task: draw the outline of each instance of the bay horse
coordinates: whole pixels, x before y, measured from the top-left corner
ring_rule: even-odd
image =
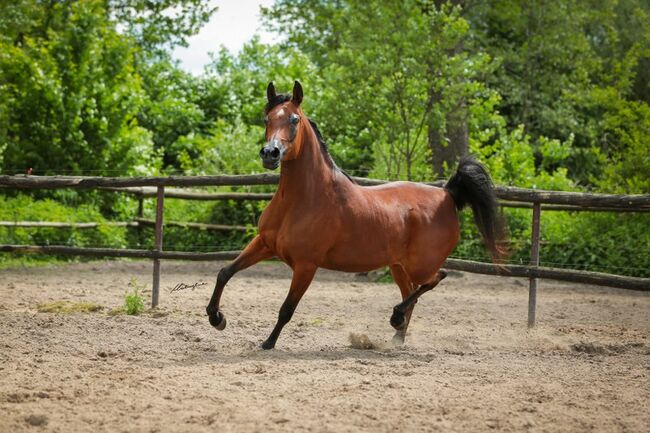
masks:
[[[259,219],[259,234],[250,242],[236,259],[219,271],[214,291],[206,309],[210,324],[220,331],[226,327],[226,320],[219,308],[221,295],[226,284],[234,274],[263,260],[276,257],[288,265],[293,271],[289,292],[279,311],[277,322],[269,337],[260,345],[264,349],[273,349],[282,329],[289,321],[319,267],[346,272],[365,272],[387,266],[400,290],[403,301],[392,309],[391,325],[397,330],[393,340],[398,344],[403,343],[414,305],[420,295],[434,288],[446,275],[441,267],[460,239],[458,212],[467,204],[472,207],[476,223],[486,246],[495,262],[505,253],[499,244],[504,234],[491,179],[484,167],[471,157],[462,157],[456,172],[443,188],[410,182],[395,182],[369,187],[359,186],[334,163],[316,125],[302,112],[303,88],[296,80],[291,94],[277,94],[272,82],[268,85],[265,115],[265,144],[260,153],[263,166],[271,171],[281,166],[278,189]]]

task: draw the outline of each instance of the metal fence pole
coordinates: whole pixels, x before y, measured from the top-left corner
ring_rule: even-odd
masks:
[[[155,231],[155,241],[154,250],[157,252],[162,252],[163,240],[163,222],[164,200],[164,186],[158,186],[157,189],[156,212]],[[159,299],[160,273],[160,258],[154,258],[153,265],[152,306],[152,308],[158,307]]]
[[[535,267],[539,266],[539,255],[540,233],[541,204],[538,201],[533,204],[532,231],[531,259],[530,264]],[[528,315],[528,327],[531,328],[535,327],[536,313],[537,278],[529,278],[529,292]]]

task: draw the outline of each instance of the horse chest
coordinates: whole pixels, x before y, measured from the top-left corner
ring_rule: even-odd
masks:
[[[335,223],[332,218],[325,215],[308,215],[298,212],[290,212],[280,217],[271,214],[260,220],[260,235],[268,247],[272,249],[279,258],[289,263],[299,260],[319,261],[319,258],[324,256],[327,250],[333,242],[332,235],[332,227]]]

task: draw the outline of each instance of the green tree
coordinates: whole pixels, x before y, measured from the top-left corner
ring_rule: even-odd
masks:
[[[394,178],[421,179],[440,176],[445,169],[440,157],[449,148],[454,149],[443,162],[451,163],[468,148],[467,132],[460,142],[449,139],[448,135],[458,128],[467,129],[467,106],[485,97],[486,89],[475,79],[488,69],[490,59],[481,55],[469,55],[456,47],[461,46],[469,28],[458,7],[418,1],[394,2],[321,1],[304,0],[298,2],[280,1],[264,12],[269,25],[287,35],[287,44],[305,51],[324,77],[320,103],[315,109],[324,124],[323,130],[333,135],[334,153],[343,158],[345,166],[370,170],[376,175]]]
[[[277,45],[269,45],[261,43],[259,38],[255,37],[244,45],[240,53],[233,55],[225,49],[219,51],[211,64],[207,66],[205,72],[206,80],[210,81],[216,86],[226,102],[223,107],[223,116],[231,123],[241,121],[249,125],[262,125],[263,110],[266,103],[266,88],[270,80],[274,81],[278,89],[291,89],[294,79],[299,79],[307,88],[315,89],[318,82],[317,73],[308,58],[300,52],[294,49],[284,49]],[[313,104],[316,99],[315,95],[306,99],[305,104]]]
[[[134,69],[134,50],[128,39],[119,34],[105,14],[102,1],[52,2],[45,7],[39,2],[24,2],[19,5],[2,4],[0,14],[18,15],[24,26],[13,26],[11,20],[1,20],[3,37],[0,41],[0,124],[5,147],[3,154],[3,172],[23,171],[31,167],[39,173],[88,173],[107,174],[115,172],[132,172],[136,167],[147,167],[152,151],[149,133],[138,125],[135,118],[144,97],[139,76]]]
[[[200,87],[202,80],[182,70],[169,59],[161,58],[158,61],[141,65],[140,69],[143,91],[146,96],[137,114],[138,123],[151,132],[154,150],[162,159],[162,168],[168,172],[181,171],[180,154],[192,159],[200,158],[200,149],[194,148],[188,138],[208,132],[214,120],[208,119],[201,106]]]
[[[200,0],[105,0],[105,11],[110,15],[112,19],[124,25],[126,32],[134,38],[145,54],[157,54],[166,57],[170,48],[178,45],[187,47],[187,38],[197,33],[216,11],[217,7],[210,6],[208,2]]]
[[[0,159],[4,171],[22,171],[31,168],[41,173],[64,173],[123,174],[155,171],[159,167],[158,154],[163,157],[165,166],[177,167],[179,149],[174,149],[178,138],[209,129],[204,114],[198,103],[199,81],[184,73],[170,60],[169,51],[173,46],[186,44],[187,38],[198,31],[216,9],[198,0],[167,0],[154,2],[139,0],[117,0],[55,1],[21,0],[0,3]]]
[[[496,0],[489,2],[469,2],[465,9],[465,16],[471,24],[476,47],[489,53],[500,65],[485,81],[503,96],[498,107],[511,129],[523,124],[526,132],[532,136],[534,147],[540,145],[539,137],[548,137],[571,143],[570,155],[564,163],[569,169],[570,175],[580,183],[603,188],[603,176],[615,176],[609,168],[627,158],[628,151],[638,155],[637,146],[648,147],[648,126],[643,113],[650,100],[648,83],[650,60],[650,4],[639,0],[577,1],[566,2],[558,0],[541,2]],[[648,172],[650,167],[637,159],[633,166]],[[534,154],[539,164],[543,164],[541,151]]]

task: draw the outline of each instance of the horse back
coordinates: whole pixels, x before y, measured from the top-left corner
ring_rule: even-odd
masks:
[[[335,240],[328,252],[325,268],[353,271],[366,270],[397,263],[403,262],[413,255],[416,249],[425,255],[436,248],[448,253],[458,241],[459,232],[458,219],[453,199],[447,191],[441,188],[408,182],[395,182],[379,186],[365,187],[356,186],[340,200],[340,205],[332,207],[334,213],[331,220],[338,220]]]

